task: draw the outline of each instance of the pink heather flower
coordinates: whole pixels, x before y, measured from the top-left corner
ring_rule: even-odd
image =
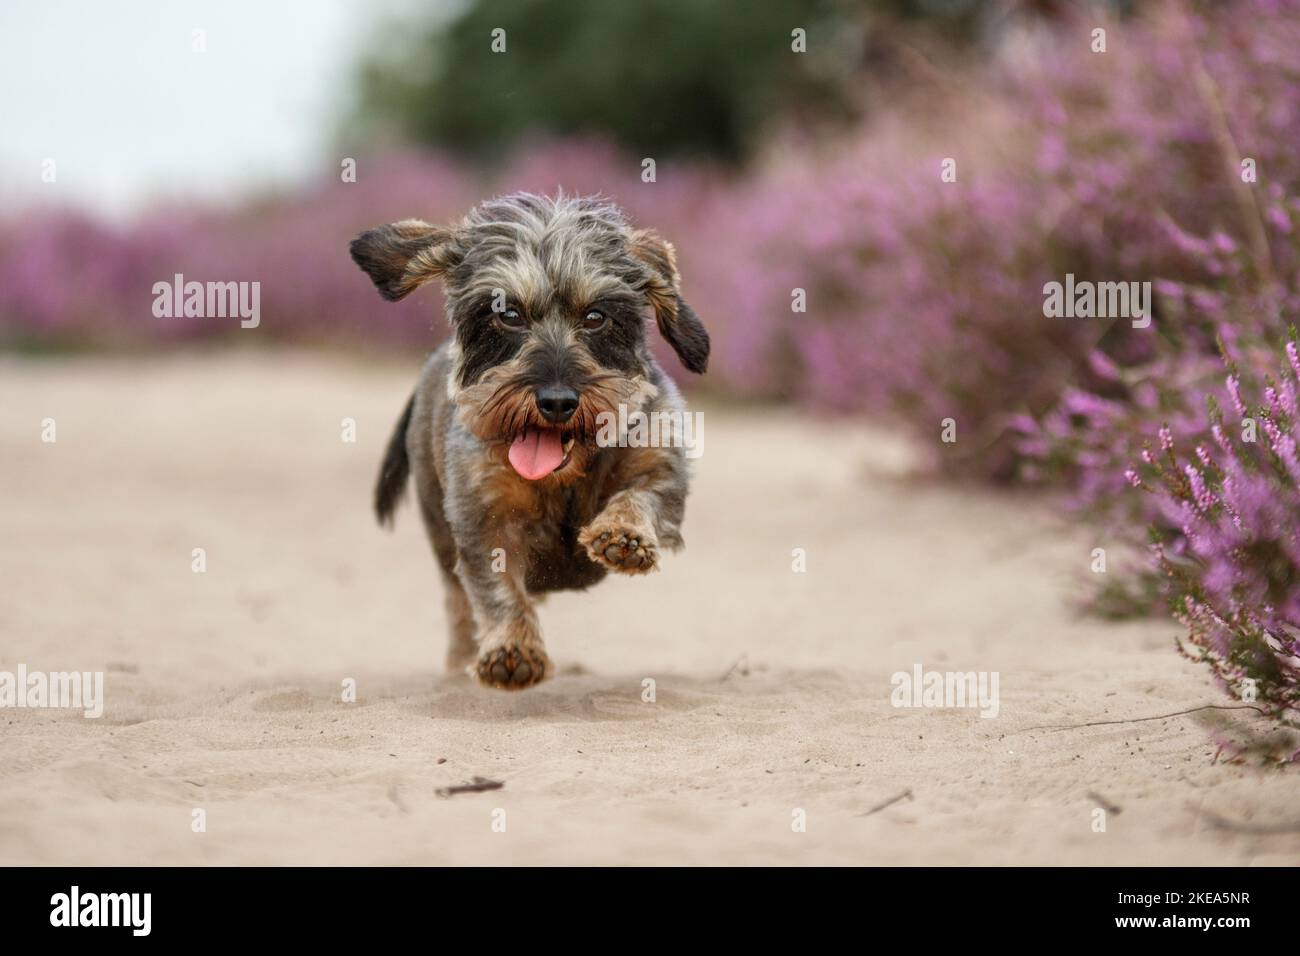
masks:
[[[1289,435],[1284,435],[1273,420],[1266,418],[1264,422],[1264,428],[1270,440],[1270,445],[1275,454],[1281,459],[1291,478],[1295,483],[1300,484],[1300,463],[1297,459],[1296,441]]]
[[[1235,494],[1235,486],[1230,475],[1225,475],[1222,481],[1223,493],[1222,502],[1225,510],[1228,514],[1234,527],[1239,530],[1244,530],[1244,525],[1239,513],[1232,504]]]
[[[1190,464],[1184,467],[1184,472],[1189,480],[1193,505],[1204,511],[1203,502],[1207,496],[1205,485],[1201,473]]]
[[[1264,399],[1266,407],[1275,414],[1279,409],[1279,398],[1277,390],[1273,386],[1269,386],[1264,389]]]
[[[1235,252],[1238,248],[1237,244],[1228,234],[1221,232],[1215,232],[1212,238],[1216,250],[1221,253],[1228,254]]]
[[[1247,417],[1247,410],[1240,393],[1240,384],[1236,375],[1230,375],[1225,379],[1225,384],[1232,401],[1234,407],[1241,416]]]
[[[1094,350],[1088,354],[1088,363],[1091,370],[1101,378],[1107,381],[1118,381],[1120,377],[1120,369],[1111,357],[1100,351]]]

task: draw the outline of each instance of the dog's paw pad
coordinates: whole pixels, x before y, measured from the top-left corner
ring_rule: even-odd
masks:
[[[591,529],[581,539],[592,560],[613,570],[625,573],[643,573],[656,568],[658,559],[657,548],[653,535],[628,529],[616,528],[606,528],[601,530]]]
[[[551,662],[542,648],[507,645],[484,652],[474,666],[476,677],[482,684],[502,689],[517,690],[531,686],[544,680],[552,670]]]

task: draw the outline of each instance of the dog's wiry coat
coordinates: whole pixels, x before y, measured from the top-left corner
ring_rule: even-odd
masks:
[[[688,370],[703,372],[708,360],[709,335],[682,297],[673,247],[650,231],[633,229],[616,207],[598,199],[514,195],[485,202],[448,228],[410,219],[366,232],[352,242],[352,256],[386,298],[397,301],[431,278],[443,281],[453,336],[428,361],[385,455],[374,500],[380,522],[389,521],[409,474],[444,581],[451,632],[448,667],[469,667],[482,683],[512,689],[533,685],[551,673],[533,603],[543,592],[590,587],[611,570],[638,575],[657,567],[660,548],[678,549],[689,477],[682,447],[600,447],[596,441],[598,417],[628,412],[683,414],[682,397],[647,349],[645,319],[649,312]],[[534,481],[510,465],[510,444],[527,437],[565,451],[559,466]],[[540,400],[549,388],[565,397],[562,412]]]

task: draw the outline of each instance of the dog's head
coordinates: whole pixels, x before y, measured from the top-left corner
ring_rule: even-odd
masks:
[[[444,282],[448,315],[453,329],[451,390],[466,426],[480,438],[502,449],[517,472],[529,480],[580,475],[594,450],[600,415],[641,410],[656,395],[645,331],[647,313],[652,313],[662,334],[689,370],[702,374],[708,361],[709,337],[698,317],[681,297],[673,247],[651,231],[632,228],[617,207],[601,200],[516,194],[482,203],[452,227],[438,227],[413,219],[368,230],[351,243],[351,255],[387,300],[396,301],[436,277]]]

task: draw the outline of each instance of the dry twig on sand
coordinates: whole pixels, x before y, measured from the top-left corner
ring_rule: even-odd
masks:
[[[914,799],[912,791],[908,788],[895,796],[875,806],[862,814],[858,814],[860,817],[872,815],[904,799],[909,800]]]
[[[1211,704],[1180,711],[1147,717],[1094,721],[1069,725],[1041,725],[1008,732],[1012,734],[1025,733],[1038,730],[1063,731],[1098,726],[1126,724],[1159,720],[1188,715],[1207,710],[1254,710],[1264,716],[1269,716],[1267,711],[1261,707],[1249,704],[1235,705],[1215,705]]]
[[[459,794],[483,792],[502,789],[505,783],[499,781],[495,781],[475,775],[470,783],[439,788],[435,790],[437,796],[445,798]]]
[[[1235,821],[1208,810],[1198,809],[1197,812],[1209,822],[1211,826],[1217,829],[1229,832],[1260,835],[1272,835],[1288,833],[1300,833],[1300,822],[1269,824],[1271,823],[1248,823]]]
[[[1090,790],[1085,794],[1109,814],[1118,815],[1123,809],[1095,791]]]

